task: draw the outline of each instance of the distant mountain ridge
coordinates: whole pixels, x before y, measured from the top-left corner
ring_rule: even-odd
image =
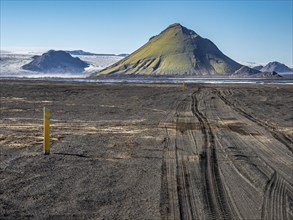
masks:
[[[62,51],[49,50],[49,51],[45,53],[40,56],[37,55],[32,57],[33,59],[34,60],[29,63],[22,66],[22,68],[26,70],[41,72],[46,73],[79,73],[83,72],[85,68],[89,66],[89,64],[83,61],[76,57],[72,57],[69,53]]]
[[[270,72],[274,71],[278,73],[281,73],[292,72],[292,69],[285,65],[285,64],[275,61],[273,62],[271,62],[266,65],[262,68],[261,67],[260,71],[265,72]]]
[[[125,53],[121,54],[100,54],[88,52],[81,50],[67,50],[64,52],[66,52],[72,55],[80,56],[84,55],[85,56],[120,56],[124,57],[128,55],[128,54]]]
[[[245,66],[242,66],[239,70],[235,71],[231,76],[233,77],[244,78],[258,78],[271,77],[276,78],[283,77],[278,74],[278,73],[274,71],[270,71],[262,72],[256,69]]]
[[[243,66],[231,59],[222,53],[213,42],[207,39],[203,38],[193,31],[186,28],[177,23],[176,23],[168,27],[158,35],[151,37],[148,42],[137,50],[120,61],[94,75],[107,74],[118,74],[165,75],[181,75],[185,74],[190,75],[204,75],[227,74],[232,74]]]
[[[240,64],[247,66],[254,69],[258,70],[262,72],[272,72],[274,71],[278,73],[288,73],[293,72],[293,69],[282,63],[276,61],[270,62],[266,64],[260,64],[253,62],[246,62],[242,61],[238,63],[242,63]]]

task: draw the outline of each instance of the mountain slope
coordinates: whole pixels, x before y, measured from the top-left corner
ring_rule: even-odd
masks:
[[[248,67],[246,66],[242,66],[241,68],[236,71],[231,75],[236,76],[245,76],[252,75],[260,73],[260,71],[253,68]]]
[[[271,62],[264,66],[260,71],[265,72],[270,72],[274,71],[278,73],[291,72],[293,71],[290,68],[284,64],[280,63],[276,61],[272,62]]]
[[[170,75],[179,74],[200,75],[233,73],[241,67],[241,65],[223,54],[210,40],[203,38],[194,32],[176,23],[170,26],[158,35],[151,38],[146,44],[122,60],[94,75],[107,74],[147,74]]]
[[[260,70],[265,66],[260,65],[252,67],[253,69],[261,71]]]
[[[28,70],[47,73],[80,73],[84,71],[84,68],[88,67],[89,65],[85,62],[77,58],[72,57],[71,55],[63,51],[59,51],[51,50],[39,56],[34,56],[32,61],[31,62],[27,64],[22,66],[23,69]]]

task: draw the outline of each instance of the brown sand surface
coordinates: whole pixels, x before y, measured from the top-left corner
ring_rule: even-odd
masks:
[[[0,87],[0,219],[45,219],[49,218],[58,219],[293,219],[293,86],[271,85],[203,85],[197,84],[189,85],[185,91],[181,91],[181,85],[98,84],[94,83],[75,83],[32,81],[18,81],[0,80]],[[42,110],[45,105],[51,112],[51,155],[45,156],[42,152]]]

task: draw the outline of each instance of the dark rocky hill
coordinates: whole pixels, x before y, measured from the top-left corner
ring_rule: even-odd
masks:
[[[23,69],[28,70],[47,73],[80,73],[84,71],[84,68],[88,67],[90,65],[85,62],[77,58],[72,57],[69,53],[67,53],[64,51],[59,51],[51,50],[39,56],[34,56],[32,61],[26,65],[22,66]]]

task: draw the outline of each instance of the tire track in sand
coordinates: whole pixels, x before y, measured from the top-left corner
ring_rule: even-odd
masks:
[[[188,199],[186,199],[186,192],[185,188],[180,187],[182,180],[181,181],[182,175],[182,165],[178,161],[178,149],[176,137],[176,126],[178,119],[173,115],[178,116],[178,110],[183,103],[187,99],[185,98],[179,102],[176,108],[176,111],[170,111],[165,122],[161,121],[162,125],[160,126],[165,129],[166,135],[164,142],[164,147],[165,151],[164,153],[163,170],[162,172],[166,177],[162,180],[166,182],[162,184],[167,188],[167,196],[165,196],[169,203],[162,205],[167,210],[163,210],[163,219],[183,219],[184,213],[187,207],[183,207],[184,201]],[[174,121],[176,122],[175,126],[173,125]]]
[[[213,219],[230,219],[237,218],[237,215],[235,215],[232,207],[227,201],[225,190],[223,186],[218,167],[216,151],[215,146],[215,137],[213,133],[207,118],[199,111],[198,106],[198,102],[196,94],[200,92],[200,88],[197,92],[193,93],[192,98],[192,112],[197,118],[200,123],[201,130],[204,137],[204,143],[203,150],[201,158],[201,166],[204,189],[205,193],[205,197],[206,203],[211,214]]]
[[[176,109],[170,112],[167,116],[166,121],[161,121],[161,127],[165,129],[166,135],[164,142],[164,159],[162,169],[162,186],[163,196],[161,196],[161,213],[163,219],[201,219],[206,218],[204,213],[202,211],[204,207],[202,200],[202,192],[200,188],[200,173],[196,167],[198,163],[198,157],[196,144],[190,126],[192,127],[190,121],[194,117],[190,110],[190,96],[178,102]]]
[[[272,175],[265,188],[264,197],[262,208],[261,219],[266,219],[270,220],[279,219],[284,219],[286,220],[293,219],[293,209],[292,205],[293,191],[293,187],[289,184],[288,184],[286,180],[279,176],[277,172],[274,172]]]
[[[268,131],[273,135],[273,137],[286,146],[291,153],[293,153],[292,140],[284,134],[281,133],[275,130],[277,129],[271,125],[267,124],[262,121],[255,118],[251,115],[239,108],[234,105],[233,103],[226,99],[224,95],[219,91],[218,90],[218,95],[221,100],[227,105],[231,107],[231,108],[245,117],[251,121],[266,129]]]
[[[160,122],[160,126],[165,130],[166,136],[164,142],[164,159],[162,167],[162,182],[161,213],[163,219],[240,219],[234,210],[229,198],[223,185],[217,159],[215,137],[207,119],[198,109],[198,104],[197,95],[201,95],[199,91],[178,102],[176,110],[170,111],[166,120]]]
[[[268,167],[275,172],[273,172],[267,183],[264,190],[263,201],[261,209],[261,219],[266,219],[270,220],[279,219],[293,219],[293,188],[291,184],[286,180],[272,167],[268,163]],[[236,112],[245,117],[259,126],[263,127],[266,130],[271,133],[273,137],[286,146],[289,151],[292,152],[292,148],[289,146],[292,144],[291,140],[281,133],[277,132],[274,127],[263,122],[255,118],[244,111],[235,106],[232,102],[228,101],[218,90],[217,94],[222,101],[228,106]],[[265,161],[262,162],[265,163]]]

